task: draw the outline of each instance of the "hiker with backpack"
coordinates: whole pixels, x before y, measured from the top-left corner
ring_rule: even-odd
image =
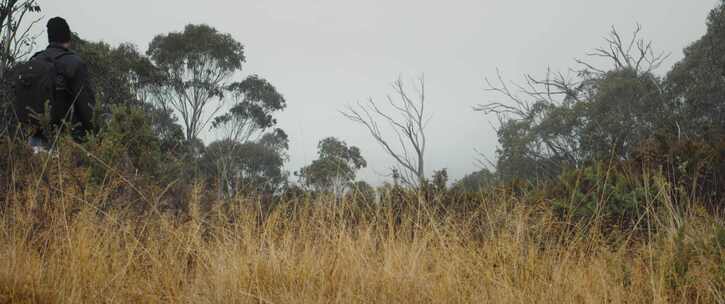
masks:
[[[90,80],[87,66],[79,56],[70,50],[71,39],[72,35],[68,23],[62,17],[56,17],[49,20],[47,24],[47,31],[49,44],[46,49],[33,55],[29,61],[18,66],[15,72],[15,110],[18,118],[22,123],[34,128],[29,143],[35,151],[51,149],[52,138],[48,138],[52,131],[59,131],[64,127],[69,127],[74,140],[81,141],[87,133],[97,131],[92,119],[95,94]],[[38,117],[44,113],[50,119],[44,127]]]

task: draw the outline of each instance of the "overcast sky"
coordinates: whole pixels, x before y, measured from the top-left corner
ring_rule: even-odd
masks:
[[[707,13],[717,4],[718,0],[516,0],[459,0],[437,1],[407,0],[324,0],[318,1],[274,0],[223,1],[145,0],[104,1],[98,0],[40,1],[45,17],[61,16],[67,19],[72,29],[85,39],[111,43],[132,42],[143,52],[156,34],[182,30],[187,23],[206,23],[232,35],[245,45],[247,58],[243,74],[258,74],[272,82],[286,98],[289,107],[279,117],[280,125],[291,138],[289,170],[294,171],[316,158],[316,143],[326,136],[335,136],[361,148],[370,166],[361,173],[361,177],[376,184],[383,180],[381,176],[393,164],[362,127],[347,120],[338,113],[348,105],[369,98],[381,100],[391,91],[390,83],[401,75],[406,81],[425,74],[428,107],[434,117],[428,127],[429,148],[426,157],[427,171],[448,167],[450,178],[455,179],[478,169],[476,148],[493,158],[497,142],[492,126],[494,119],[472,111],[472,106],[499,98],[484,90],[484,77],[495,77],[497,67],[507,79],[519,80],[524,73],[542,74],[548,67],[564,71],[574,66],[574,58],[581,57],[589,50],[603,45],[602,39],[613,25],[627,34],[640,22],[645,37],[654,41],[657,49],[672,53],[666,68],[682,57],[682,49],[704,34]]]

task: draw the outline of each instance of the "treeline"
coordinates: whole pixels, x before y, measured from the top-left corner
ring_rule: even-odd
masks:
[[[706,34],[684,49],[684,57],[663,76],[657,75],[669,54],[656,51],[653,43],[642,38],[639,25],[629,37],[614,29],[605,40],[605,45],[588,53],[589,59],[578,59],[576,68],[567,73],[548,71],[543,78],[527,75],[521,83],[508,82],[499,73],[497,78],[488,82],[491,91],[498,93],[504,99],[480,105],[475,109],[490,114],[495,114],[499,121],[497,132],[499,143],[496,160],[489,162],[495,170],[481,170],[463,178],[460,185],[469,189],[498,183],[519,184],[545,184],[550,196],[577,201],[577,213],[596,213],[597,202],[608,200],[607,208],[621,216],[631,215],[643,207],[637,204],[646,195],[657,195],[657,191],[636,185],[634,181],[650,180],[655,176],[663,177],[672,187],[673,197],[705,203],[712,210],[721,210],[725,196],[725,1],[709,13]]]
[[[641,210],[640,197],[658,194],[648,183],[667,182],[673,197],[685,197],[702,202],[716,212],[722,207],[725,189],[725,0],[709,14],[706,34],[685,49],[685,56],[664,77],[657,74],[667,55],[656,51],[652,43],[641,38],[639,28],[628,38],[613,30],[604,47],[594,50],[590,56],[607,59],[608,67],[577,59],[578,68],[567,74],[549,71],[543,79],[528,75],[522,84],[513,84],[500,77],[489,83],[491,90],[500,93],[504,100],[480,105],[476,110],[497,114],[499,147],[489,168],[471,174],[450,186],[445,168],[428,177],[424,175],[425,130],[426,117],[397,82],[403,104],[398,109],[409,116],[401,123],[391,120],[403,147],[401,153],[388,146],[374,117],[390,118],[376,105],[345,113],[349,118],[364,125],[401,167],[391,172],[391,182],[377,190],[356,178],[356,172],[367,165],[358,148],[336,138],[324,138],[318,145],[318,158],[292,175],[283,168],[290,152],[287,133],[277,126],[276,114],[285,109],[287,101],[274,85],[255,74],[240,79],[246,59],[242,43],[208,25],[188,25],[181,31],[156,35],[144,53],[131,44],[112,45],[74,37],[73,48],[87,63],[97,92],[96,121],[103,130],[80,145],[79,167],[88,172],[83,177],[100,184],[108,174],[122,175],[135,184],[174,188],[169,195],[183,193],[202,187],[210,198],[219,200],[253,194],[272,199],[321,194],[354,195],[371,202],[382,196],[404,195],[406,186],[419,190],[416,199],[435,200],[445,205],[449,196],[474,195],[482,190],[512,193],[536,192],[566,214],[589,217],[599,213],[602,199],[611,201],[607,208],[614,218],[632,221]],[[3,76],[0,127],[5,144],[22,142],[23,129],[15,122],[9,85]],[[27,57],[28,52],[17,51],[32,46],[32,36],[4,42],[1,71],[7,76],[16,61]],[[25,11],[32,14],[40,10],[35,1],[9,1],[1,11]],[[217,139],[207,145],[199,138],[205,130],[211,130]],[[3,27],[2,34],[22,32],[17,19],[15,26]]]

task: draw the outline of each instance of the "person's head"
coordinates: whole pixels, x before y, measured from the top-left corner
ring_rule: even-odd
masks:
[[[71,37],[71,33],[70,28],[66,20],[60,17],[54,17],[49,20],[47,24],[47,29],[48,39],[49,43],[57,43],[62,45],[66,47],[70,46]]]

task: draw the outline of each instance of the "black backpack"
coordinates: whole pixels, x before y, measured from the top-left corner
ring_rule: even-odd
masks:
[[[66,90],[65,83],[65,77],[61,74],[57,64],[57,60],[71,53],[65,52],[51,57],[45,52],[41,52],[36,54],[28,61],[17,66],[14,71],[14,81],[15,100],[14,107],[17,117],[21,123],[33,125],[39,125],[36,115],[44,113],[46,109],[46,103],[51,107],[59,104],[55,101],[60,92]],[[51,122],[60,119],[55,117],[51,117]]]

